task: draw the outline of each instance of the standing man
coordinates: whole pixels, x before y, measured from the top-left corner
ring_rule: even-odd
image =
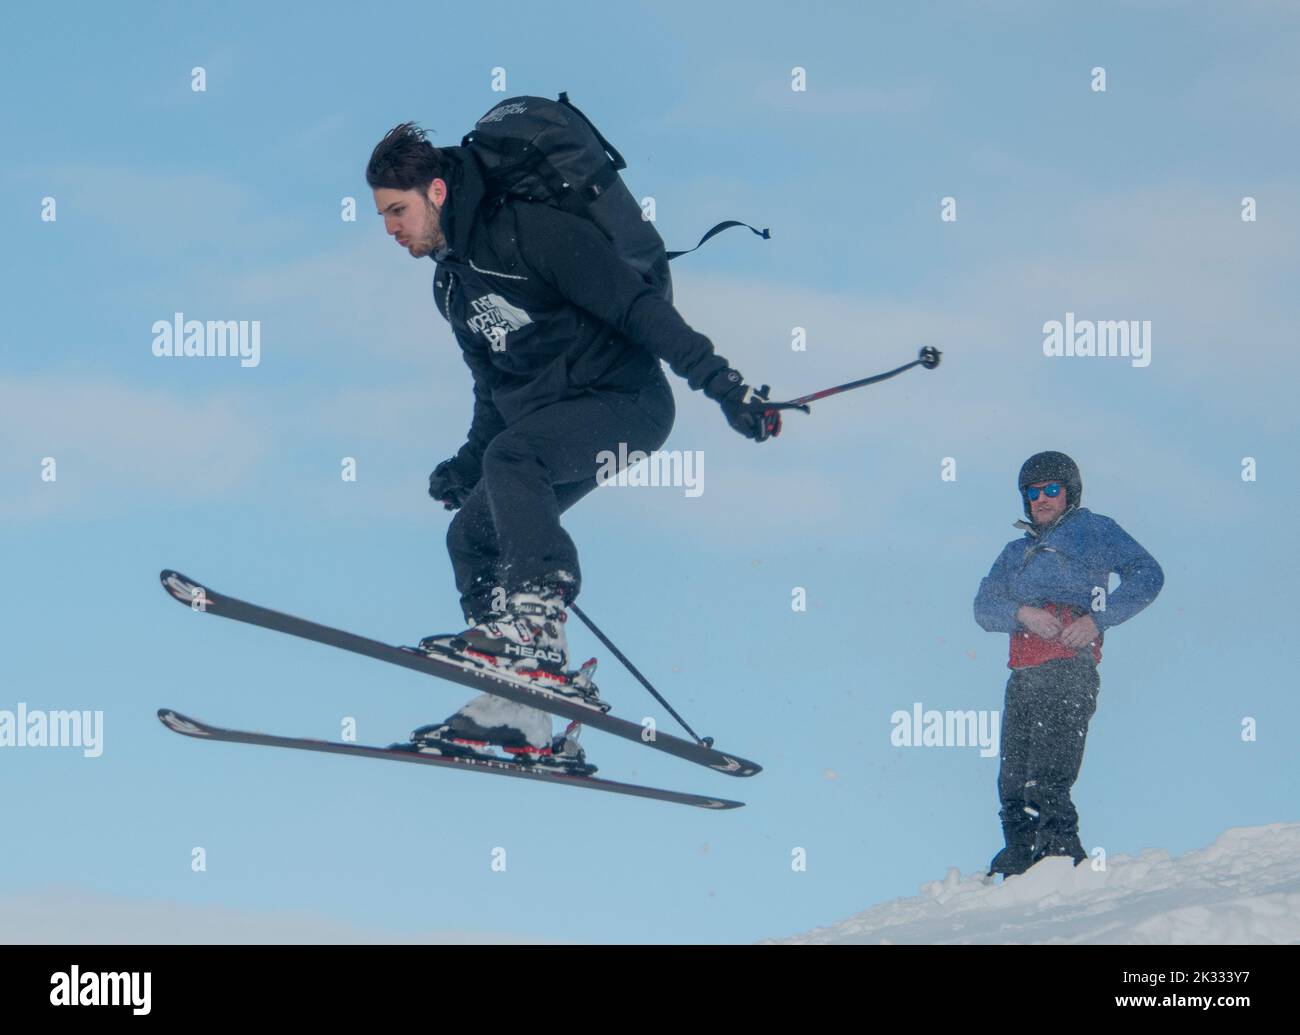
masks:
[[[1078,816],[1069,794],[1081,768],[1088,723],[1096,708],[1103,630],[1130,619],[1154,600],[1163,585],[1163,572],[1155,560],[1113,520],[1081,507],[1081,473],[1072,458],[1051,450],[1033,455],[1021,467],[1018,482],[1027,521],[1016,521],[1024,536],[1006,545],[981,584],[973,605],[975,618],[983,630],[1010,633],[1009,677],[1002,720],[1002,751],[998,785],[1005,846],[992,860],[989,874],[1017,875],[1047,855],[1072,856],[1076,865],[1087,857],[1078,836]],[[1111,572],[1122,580],[1113,594],[1107,592]]]
[[[446,539],[468,629],[422,639],[420,649],[524,679],[558,695],[589,696],[569,673],[565,606],[578,595],[581,580],[576,546],[558,522],[560,514],[597,486],[601,453],[652,452],[667,439],[676,408],[659,360],[719,405],[734,430],[759,443],[780,432],[779,413],[764,411],[765,394],[748,386],[705,336],[691,329],[661,291],[620,256],[600,228],[588,219],[545,203],[491,196],[477,156],[467,147],[434,148],[419,127],[406,122],[390,131],[372,152],[366,175],[386,230],[414,258],[434,258],[433,296],[439,312],[450,324],[473,379],[473,416],[465,444],[430,475],[429,494],[456,514]],[[550,715],[484,693],[441,724],[420,728],[413,737],[425,749],[439,753],[478,753],[495,744],[526,760],[553,764],[567,745],[552,742]]]

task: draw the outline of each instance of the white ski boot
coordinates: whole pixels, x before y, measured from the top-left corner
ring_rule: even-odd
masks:
[[[552,719],[549,714],[491,694],[480,694],[444,721],[421,727],[412,733],[411,740],[423,750],[427,748],[435,753],[458,754],[475,754],[493,758],[492,747],[499,747],[511,755],[526,755],[549,751],[552,743]]]
[[[602,701],[593,680],[597,659],[591,658],[575,672],[568,669],[569,654],[565,629],[567,614],[562,596],[556,591],[529,587],[510,596],[503,612],[490,614],[461,633],[427,636],[419,642],[418,650],[426,654],[448,658],[525,682],[531,687],[603,711],[609,711],[609,705]]]
[[[567,615],[562,597],[557,593],[536,592],[530,589],[511,594],[503,612],[491,614],[462,632],[424,637],[418,646],[427,653],[441,653],[475,661],[483,666],[530,677],[539,681],[561,681],[567,665],[568,653],[565,626]]]
[[[546,713],[485,694],[470,702],[444,722],[420,727],[411,733],[411,747],[419,752],[492,761],[510,761],[580,776],[596,773],[596,767],[586,762],[585,753],[578,742],[579,724],[571,721],[562,735],[551,738],[551,717]],[[496,754],[496,747],[504,752],[506,757]]]

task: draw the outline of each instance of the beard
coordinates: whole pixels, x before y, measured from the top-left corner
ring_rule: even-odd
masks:
[[[440,211],[426,196],[423,200],[426,211],[426,231],[410,242],[409,249],[413,257],[423,257],[431,255],[446,245],[445,238],[441,232],[440,219]]]
[[[1069,509],[1068,505],[1055,513],[1045,513],[1042,517],[1034,516],[1032,519],[1034,524],[1041,530],[1049,528],[1055,524]]]

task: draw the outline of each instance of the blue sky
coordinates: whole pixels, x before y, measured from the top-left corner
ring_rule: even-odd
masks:
[[[395,938],[465,936],[586,941],[747,941],[827,924],[956,868],[969,873],[999,848],[995,761],[970,748],[892,748],[889,716],[898,708],[1001,709],[1006,642],[974,625],[969,602],[1019,514],[1014,474],[1029,452],[1062,448],[1082,466],[1086,505],[1116,519],[1164,565],[1167,585],[1155,605],[1107,637],[1100,699],[1076,793],[1085,844],[1112,852],[1200,847],[1226,827],[1296,819],[1294,672],[1287,655],[1296,504],[1297,152],[1300,14],[1290,4],[1010,3],[887,5],[681,4],[569,5],[564,20],[536,6],[316,5],[309,18],[266,5],[66,5],[10,12],[0,73],[0,209],[7,318],[0,336],[0,504],[8,575],[0,616],[8,633],[2,708],[103,709],[105,750],[0,749],[0,778],[12,792],[0,876],[8,895],[74,911],[101,899],[145,926],[160,906],[312,919],[256,931],[364,930]],[[705,494],[666,487],[601,490],[565,516],[585,566],[584,606],[701,732],[767,766],[757,779],[736,782],[593,732],[584,739],[603,775],[743,798],[748,808],[724,815],[457,774],[182,740],[155,722],[163,704],[218,724],[334,739],[350,715],[363,742],[385,743],[459,705],[459,689],[279,635],[185,614],[158,589],[157,570],[173,566],[220,591],[397,643],[456,626],[459,616],[443,544],[448,515],[423,495],[428,470],[459,447],[469,420],[468,374],[430,297],[431,262],[413,260],[383,234],[362,175],[372,146],[393,124],[413,118],[451,145],[502,95],[490,89],[499,66],[510,94],[570,94],[629,160],[625,178],[637,197],[653,196],[667,246],[680,249],[725,217],[773,228],[770,242],[734,230],[674,264],[678,308],[746,376],[788,397],[892,367],[937,344],[944,366],[823,402],[758,448],[728,430],[716,407],[673,378],[679,419],[665,448],[704,451]],[[262,363],[154,357],[151,324],[179,311],[193,318],[261,320]],[[1042,356],[1042,324],[1066,315],[1153,322],[1152,362]],[[630,718],[660,713],[585,631],[572,632],[574,655],[602,654],[603,693]],[[0,911],[0,937],[35,937],[21,910]],[[358,481],[339,480],[342,457],[357,458]],[[957,222],[939,221],[942,197],[957,199]],[[338,218],[343,198],[357,198],[357,222]],[[1106,68],[1107,92],[1089,89],[1094,66]],[[807,351],[790,349],[794,326],[808,329]],[[193,847],[206,849],[207,872],[190,871]],[[807,589],[808,611],[791,610],[792,588]],[[1257,481],[1241,480],[1242,457],[1257,459]],[[207,91],[189,89],[194,66],[206,69]]]

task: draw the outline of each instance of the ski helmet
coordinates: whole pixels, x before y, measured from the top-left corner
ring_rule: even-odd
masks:
[[[1065,486],[1067,507],[1080,505],[1082,490],[1081,474],[1077,465],[1068,455],[1055,451],[1045,451],[1033,455],[1023,464],[1018,477],[1018,484],[1026,517],[1033,521],[1029,501],[1025,493],[1027,487],[1042,481],[1059,481]]]

